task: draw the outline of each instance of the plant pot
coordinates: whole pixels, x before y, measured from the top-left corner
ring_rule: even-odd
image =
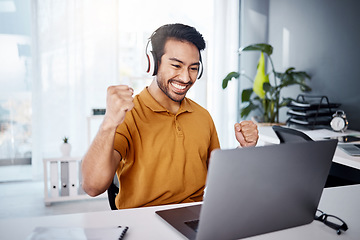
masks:
[[[67,143],[63,143],[60,148],[62,155],[62,157],[70,157],[71,149],[71,144]]]
[[[251,119],[258,127],[269,126],[284,126],[287,124],[285,123],[281,123],[265,122],[261,122],[260,118],[261,120],[261,118],[257,116],[252,117]]]

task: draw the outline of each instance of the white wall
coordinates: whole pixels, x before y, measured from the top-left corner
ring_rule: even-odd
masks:
[[[350,124],[349,128],[356,130],[360,130],[360,97],[359,93],[360,85],[360,79],[358,75],[358,69],[360,65],[360,34],[359,27],[360,17],[359,13],[360,5],[360,1],[352,0],[305,0],[301,1],[291,0],[271,0],[269,11],[269,43],[274,46],[273,60],[277,69],[283,70],[287,67],[292,66],[299,70],[306,70],[312,77],[310,85],[313,89],[312,95],[325,95],[329,97],[330,101],[342,103],[341,109],[346,112]],[[290,36],[289,45],[288,65],[283,65],[283,34],[285,28],[288,31]],[[298,89],[292,89],[293,92]]]

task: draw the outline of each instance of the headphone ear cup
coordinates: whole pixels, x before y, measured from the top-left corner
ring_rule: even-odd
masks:
[[[155,71],[156,68],[155,63],[156,65],[155,57],[152,51],[148,51],[146,55],[148,64],[147,70],[146,72],[153,76],[156,74]]]
[[[203,73],[203,65],[201,59],[199,62],[199,67],[198,72],[197,79],[200,79]]]

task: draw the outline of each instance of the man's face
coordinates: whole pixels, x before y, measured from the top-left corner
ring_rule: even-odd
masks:
[[[164,54],[161,59],[161,63],[158,70],[157,77],[157,83],[162,92],[173,101],[177,102],[181,102],[184,98],[187,92],[195,82],[196,80],[199,68],[199,52],[197,48],[194,44],[173,39],[169,39],[166,43],[164,49]]]

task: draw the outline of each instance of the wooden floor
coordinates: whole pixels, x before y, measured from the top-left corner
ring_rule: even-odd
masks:
[[[107,198],[95,198],[84,200],[77,200],[73,201],[52,203],[50,206],[45,206],[44,201],[44,188],[43,181],[34,181],[29,180],[25,181],[0,182],[0,219],[29,217],[64,214],[87,212],[102,211],[106,210],[111,212]]]

